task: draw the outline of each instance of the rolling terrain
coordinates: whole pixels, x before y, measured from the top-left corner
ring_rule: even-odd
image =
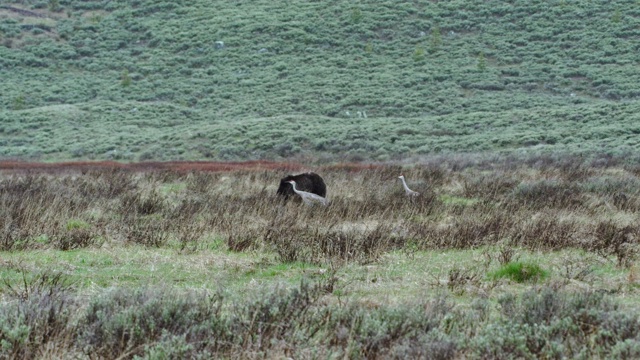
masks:
[[[163,1],[47,1],[25,0],[0,6],[0,157],[36,160],[243,160],[274,159],[381,161],[419,158],[428,155],[470,152],[520,154],[562,153],[626,155],[637,151],[639,101],[638,44],[640,7],[636,1],[450,1],[444,2],[350,1],[315,2],[301,1],[193,1],[186,3]]]

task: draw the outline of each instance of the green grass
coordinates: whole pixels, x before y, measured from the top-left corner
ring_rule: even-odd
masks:
[[[518,262],[511,262],[504,265],[497,270],[489,274],[490,277],[494,279],[500,279],[504,278],[512,280],[518,283],[529,282],[537,282],[544,279],[550,274],[537,264],[521,262],[517,261]]]
[[[91,227],[91,225],[84,221],[75,219],[71,219],[66,223],[65,227],[67,230],[80,229],[86,229]]]
[[[565,1],[552,3],[517,1],[399,3],[395,1],[334,2],[328,5],[297,0],[282,3],[265,1],[209,3],[203,0],[180,3],[143,0],[132,2],[66,1],[53,13],[41,1],[27,0],[7,5],[42,14],[41,18],[0,7],[0,77],[4,80],[0,100],[0,157],[52,160],[77,159],[158,160],[181,159],[237,160],[275,158],[375,160],[383,161],[454,152],[551,152],[628,154],[638,151],[638,58],[633,39],[640,35],[640,10],[636,1],[587,2]]]
[[[22,281],[22,272],[35,273],[44,269],[65,274],[69,280],[81,288],[121,286],[128,287],[152,286],[165,284],[182,288],[206,288],[214,290],[225,286],[240,291],[251,284],[283,282],[293,284],[298,283],[303,276],[317,272],[317,267],[304,264],[277,264],[270,255],[240,254],[217,250],[203,250],[193,254],[182,254],[172,249],[151,249],[134,246],[109,250],[93,249],[89,250],[53,251],[46,250],[31,252],[6,253],[3,259],[5,266],[2,278],[15,285]]]
[[[2,279],[15,287],[22,286],[24,273],[29,278],[43,272],[62,273],[67,281],[73,284],[80,293],[89,293],[112,287],[137,288],[148,286],[165,286],[176,290],[203,289],[214,291],[221,289],[234,296],[261,291],[268,288],[297,286],[302,280],[317,281],[332,274],[332,267],[297,263],[279,263],[273,253],[234,253],[223,250],[203,250],[189,254],[170,249],[153,249],[130,246],[110,249],[87,249],[67,251],[45,250],[4,253],[0,274]],[[579,254],[578,250],[547,253],[535,253],[519,250],[525,261],[512,263],[502,266],[496,263],[487,263],[482,253],[498,251],[492,247],[475,250],[420,251],[408,254],[403,251],[387,254],[377,264],[365,265],[349,264],[336,270],[341,294],[355,301],[378,305],[407,304],[431,297],[434,292],[448,292],[449,274],[455,269],[464,269],[475,278],[466,282],[467,290],[458,294],[455,299],[461,304],[469,304],[477,293],[491,288],[494,281],[503,278],[513,279],[513,284],[502,284],[499,290],[491,292],[491,298],[495,300],[505,293],[519,293],[534,285],[565,281],[563,270],[568,258],[587,260],[592,269],[591,276],[582,283],[604,291],[635,285],[627,282],[628,271]],[[625,298],[626,306],[640,309],[640,301]],[[557,269],[549,272],[543,268]],[[525,283],[525,288],[518,284]]]

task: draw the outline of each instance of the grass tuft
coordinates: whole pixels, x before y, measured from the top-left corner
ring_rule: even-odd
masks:
[[[531,282],[536,282],[544,279],[549,275],[547,271],[542,269],[538,264],[525,262],[510,262],[502,266],[497,270],[489,274],[490,278],[494,279],[500,279],[504,278],[509,279],[518,283]]]

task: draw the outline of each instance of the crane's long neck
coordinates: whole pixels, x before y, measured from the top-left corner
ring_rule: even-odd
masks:
[[[299,192],[296,188],[296,186],[295,182],[291,182],[290,184],[291,184],[294,191],[294,192],[298,193]]]
[[[403,176],[402,178],[399,178],[402,180],[403,186],[406,192],[407,190],[407,192],[411,191],[407,185],[405,180]]]

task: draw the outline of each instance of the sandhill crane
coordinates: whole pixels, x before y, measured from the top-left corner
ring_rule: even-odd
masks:
[[[405,179],[403,175],[401,175],[397,178],[401,179],[405,192],[408,197],[415,197],[419,195],[420,193],[417,192],[410,189],[407,185]]]
[[[288,181],[292,186],[295,193],[298,194],[307,205],[311,205],[315,202],[318,202],[326,206],[328,203],[326,198],[310,192],[302,191],[296,189],[296,182],[293,180],[289,180],[291,181]]]

